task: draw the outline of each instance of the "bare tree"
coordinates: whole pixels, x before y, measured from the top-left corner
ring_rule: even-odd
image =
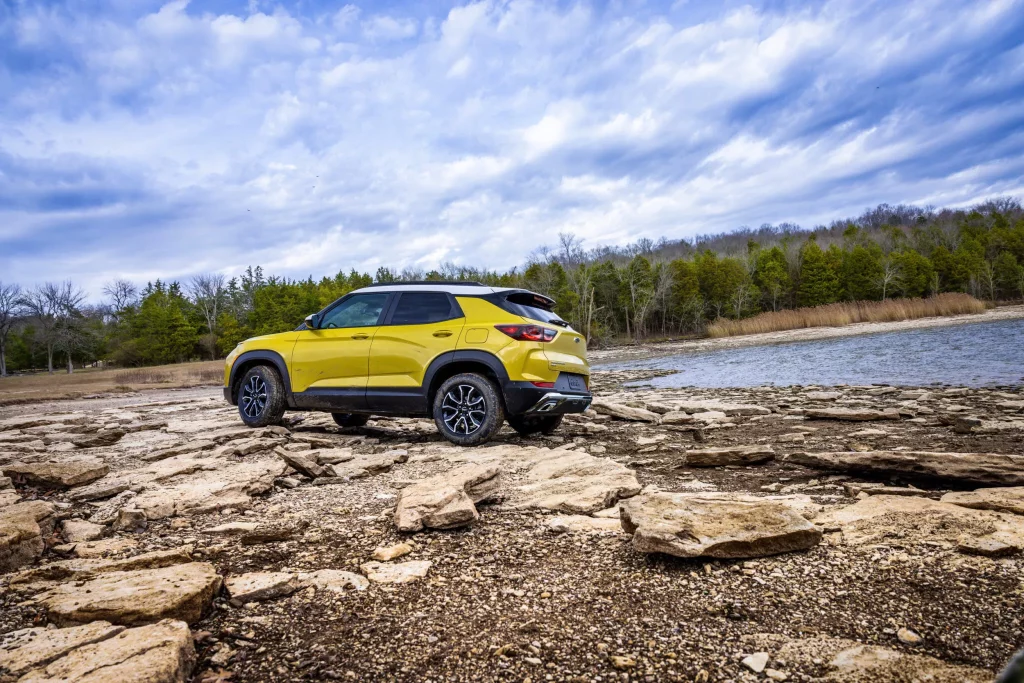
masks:
[[[82,317],[80,309],[86,295],[69,280],[58,284],[47,283],[27,292],[22,299],[23,303],[36,325],[38,336],[46,349],[48,373],[53,374],[53,356],[56,349],[67,352],[68,372],[73,372],[72,352],[81,346],[85,339],[80,328]]]
[[[882,259],[882,271],[875,279],[875,284],[882,292],[883,302],[887,297],[887,293],[890,287],[898,282],[900,278],[900,269],[898,263],[892,258],[888,256]]]
[[[127,280],[123,279],[117,279],[104,285],[103,289],[103,293],[109,297],[111,311],[115,319],[119,318],[122,313],[127,309],[135,305],[138,301],[138,289],[134,284]]]
[[[9,335],[18,319],[24,314],[24,308],[22,302],[21,289],[19,285],[11,283],[7,284],[0,282],[0,377],[7,376],[6,361],[6,346]]]
[[[978,287],[985,297],[992,302],[996,301],[996,291],[997,283],[995,275],[995,270],[991,262],[987,261],[983,261],[976,276],[978,281]]]
[[[209,333],[205,339],[212,359],[216,359],[216,328],[219,314],[224,305],[226,299],[225,276],[221,274],[200,274],[191,279],[188,289],[195,304],[204,317]]]

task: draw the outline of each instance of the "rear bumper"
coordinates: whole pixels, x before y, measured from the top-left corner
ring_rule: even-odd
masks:
[[[529,382],[509,382],[503,387],[507,413],[511,415],[536,414],[548,414],[552,415],[583,412],[588,408],[592,400],[591,392],[571,392],[538,387]]]

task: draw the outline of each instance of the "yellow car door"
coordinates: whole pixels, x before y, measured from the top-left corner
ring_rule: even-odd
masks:
[[[370,351],[367,396],[368,410],[391,413],[414,412],[423,408],[422,402],[425,398],[423,384],[424,374],[432,361],[445,352],[454,351],[465,322],[465,316],[453,296],[445,292],[407,291],[398,294],[398,298],[387,318],[374,335]]]
[[[290,369],[292,390],[297,404],[301,406],[308,402],[304,398],[318,398],[317,404],[337,398],[337,409],[361,407],[365,402],[365,391],[369,369],[368,363],[371,344],[391,295],[385,292],[376,293],[368,292],[345,297],[316,319],[316,328],[299,332],[292,354]],[[304,391],[308,397],[300,396]]]

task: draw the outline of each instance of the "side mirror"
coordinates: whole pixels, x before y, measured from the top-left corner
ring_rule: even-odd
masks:
[[[311,330],[317,329],[319,324],[319,314],[312,314],[307,316],[304,321],[307,328]]]

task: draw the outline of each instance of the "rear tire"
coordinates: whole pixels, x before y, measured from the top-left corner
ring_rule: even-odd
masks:
[[[489,441],[500,429],[504,421],[504,406],[497,387],[486,377],[473,373],[457,374],[442,383],[435,396],[433,407],[433,416],[437,427],[442,436],[453,444],[464,446],[473,446]]]
[[[509,416],[506,418],[509,425],[511,427],[522,436],[528,436],[537,433],[548,435],[552,434],[560,425],[562,421],[563,415],[558,415],[536,416],[518,415],[520,416]]]
[[[264,365],[259,365],[248,369],[238,387],[238,407],[241,420],[249,427],[263,427],[280,423],[285,411],[285,395],[283,383],[275,368]]]
[[[370,416],[362,414],[340,413],[332,413],[331,415],[338,426],[345,428],[366,426]]]

